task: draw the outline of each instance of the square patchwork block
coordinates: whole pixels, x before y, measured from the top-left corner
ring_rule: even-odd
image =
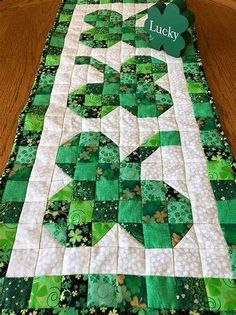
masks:
[[[63,308],[66,308],[75,307],[79,304],[82,308],[87,306],[87,299],[88,283],[88,279],[87,275],[75,274],[77,275],[71,275],[63,276],[62,279],[61,286],[60,301],[59,306]]]
[[[215,278],[213,277],[222,278],[232,278],[232,275],[231,268],[228,255],[228,251],[225,249],[218,249],[210,248],[208,249],[200,249],[200,253],[201,257],[203,274],[204,277],[208,277]]]
[[[52,308],[60,306],[59,305],[60,294],[59,296],[58,292],[60,292],[61,287],[61,283],[62,277],[60,276],[43,276],[39,277],[35,277],[33,280],[30,297],[29,304],[29,308],[38,309],[44,308],[48,309]],[[50,298],[53,296],[55,298]]]
[[[142,211],[142,205],[141,200],[121,200],[119,203],[118,221],[122,223],[141,223],[142,221],[143,212]]]
[[[118,267],[117,272],[118,274],[143,275],[145,274],[146,267],[145,264],[145,250],[141,248],[119,248],[118,259]]]
[[[68,224],[71,225],[71,224],[74,225],[81,223],[85,223],[84,224],[92,221],[92,217],[94,208],[94,201],[92,200],[72,200],[70,204],[68,219]]]
[[[117,180],[104,180],[100,181],[97,181],[96,184],[96,200],[102,201],[105,200],[117,200],[119,199],[118,182]]]
[[[48,275],[60,275],[62,272],[63,260],[64,256],[65,248],[49,248],[47,249],[40,249],[39,251],[36,269],[35,271],[35,275],[39,276]]]
[[[120,200],[140,199],[141,191],[140,183],[139,181],[127,180],[125,181],[121,181],[119,182],[120,196]]]
[[[175,310],[178,306],[178,302],[176,294],[176,282],[174,277],[167,277],[151,276],[147,276],[146,279],[147,292],[148,300],[148,304],[150,308],[165,309],[171,309]]]
[[[25,197],[28,183],[27,181],[18,181],[8,180],[6,184],[2,198],[3,201],[18,202],[23,202]]]
[[[116,247],[112,247],[112,243],[111,246],[107,247],[96,247],[96,246],[91,249],[91,253],[90,272],[92,274],[116,274],[117,270],[118,250]]]
[[[96,182],[94,181],[74,181],[73,190],[73,199],[76,200],[93,200],[95,196],[95,190]]]
[[[118,211],[119,202],[117,201],[95,201],[94,209],[93,214],[93,221],[96,222],[115,222],[117,221]]]
[[[197,277],[203,277],[203,275],[201,261],[200,255],[197,248],[196,249],[174,248],[173,251],[174,255],[175,269],[175,274],[178,278],[178,276]]]
[[[38,250],[36,249],[13,249],[11,253],[11,257],[7,272],[7,276],[10,277],[17,277],[19,273],[24,277],[33,277],[35,273],[35,271],[38,255]]]
[[[173,253],[172,249],[147,249],[145,250],[146,264],[146,271],[147,275],[173,276],[174,274],[174,262]]]
[[[120,176],[121,180],[139,180],[140,176],[140,165],[137,163],[122,163],[120,167]]]
[[[141,187],[142,195],[142,199],[146,201],[156,201],[160,200],[165,201],[165,191],[166,193],[165,187],[162,181],[148,180],[144,180],[146,181],[141,181]]]
[[[88,284],[88,299],[87,303],[89,307],[99,307],[103,306],[108,307],[117,307],[118,303],[118,295],[119,297],[118,285],[116,277],[116,275],[89,275]]]
[[[85,274],[89,273],[89,268],[91,252],[91,248],[89,247],[80,247],[74,248],[76,247],[72,248],[66,248],[65,251],[63,263],[63,267],[62,274],[67,275],[73,275],[82,273]]]
[[[97,163],[77,163],[75,170],[74,177],[75,180],[86,180],[91,181],[96,180]]]
[[[171,238],[170,236],[169,225],[165,223],[161,224],[156,223],[153,223],[149,224],[143,224],[144,233],[144,237],[145,247],[148,248],[171,248],[172,246]]]
[[[42,225],[40,224],[27,224],[19,223],[17,227],[17,231],[14,244],[14,249],[35,249],[39,248],[39,244],[40,242]]]
[[[4,280],[2,292],[2,296],[0,301],[1,303],[1,308],[4,309],[8,310],[13,309],[18,310],[27,308],[28,306],[32,283],[32,278],[5,278]]]

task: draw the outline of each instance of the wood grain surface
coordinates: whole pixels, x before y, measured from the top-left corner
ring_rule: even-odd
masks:
[[[23,108],[27,101],[40,60],[41,55],[47,34],[52,26],[56,12],[60,4],[60,0],[4,0],[0,2],[0,19],[1,23],[0,28],[0,173],[3,171],[12,148],[12,144],[15,136],[19,113]],[[188,0],[189,5],[196,15],[197,19],[196,25],[199,37],[199,42],[200,50],[209,85],[216,102],[222,124],[235,156],[236,156],[236,79],[235,75],[236,63],[236,40],[235,36],[236,24],[236,2],[232,0]]]

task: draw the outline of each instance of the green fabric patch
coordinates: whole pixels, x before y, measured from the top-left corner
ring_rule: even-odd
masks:
[[[216,279],[206,278],[204,280],[206,287],[207,294],[209,302],[209,307],[211,311],[236,311],[236,293],[235,280],[220,279]]]
[[[119,204],[119,206],[118,221],[121,223],[141,223],[142,221],[142,204],[140,200],[121,200]]]
[[[232,199],[232,200],[222,200],[217,201],[218,217],[221,224],[236,224],[236,199]]]
[[[107,223],[92,223],[92,246],[93,246],[99,242],[105,235],[114,225],[116,223],[111,223],[105,222]]]
[[[25,197],[28,183],[27,181],[17,181],[9,180],[11,181],[7,181],[4,192],[2,197],[2,201],[17,202],[23,202]]]
[[[13,248],[13,246],[15,238],[17,228],[17,224],[8,224],[0,223],[0,249],[8,250]]]
[[[215,161],[208,161],[208,174],[210,179],[213,180],[233,180],[234,178],[233,171],[232,173],[231,163],[228,161],[222,160],[219,160]]]
[[[96,200],[101,200],[99,201],[108,200],[118,200],[119,198],[118,181],[114,180],[103,180],[101,181],[97,181],[96,184]]]
[[[148,305],[150,308],[161,309],[170,309],[174,310],[177,309],[178,303],[176,291],[176,285],[175,278],[171,277],[163,277],[151,276],[147,276],[146,278],[148,298]]]
[[[69,215],[68,219],[68,223],[69,225],[72,224],[87,223],[92,221],[92,218],[94,206],[94,201],[90,200],[87,201],[73,200],[70,205]]]
[[[58,306],[59,305],[60,293],[62,276],[42,276],[40,277],[35,277],[32,284],[32,288],[29,303],[29,308],[37,309],[48,308],[54,308]]]
[[[120,302],[121,302],[122,298],[120,293],[118,290],[118,284],[115,275],[90,275],[89,277],[88,292],[88,302],[87,302],[89,307],[95,306],[96,307],[102,306],[113,307],[117,307]]]
[[[160,134],[160,142],[161,146],[177,145],[181,145],[181,143],[180,136],[178,131],[161,131]]]
[[[155,223],[151,223],[153,224],[143,224],[144,232],[145,249],[146,248],[171,248],[172,246],[169,228],[169,225],[165,223],[161,224]]]
[[[28,303],[31,291],[32,282],[32,278],[6,278],[5,277],[2,291],[1,302],[0,300],[1,309],[12,310],[19,310],[24,309],[28,307]]]

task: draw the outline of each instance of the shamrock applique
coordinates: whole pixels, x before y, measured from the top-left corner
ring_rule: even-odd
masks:
[[[148,18],[145,22],[144,29],[150,36],[150,44],[152,48],[159,50],[164,49],[166,53],[175,57],[179,57],[183,52],[188,42],[191,38],[188,28],[193,24],[194,20],[194,16],[187,8],[185,0],[175,0],[167,5],[166,5],[161,1],[159,1],[153,6],[148,10]]]
[[[170,93],[159,85],[157,81],[167,73],[167,67],[166,63],[153,57],[140,55],[130,58],[121,64],[120,72],[105,64],[91,57],[77,57],[75,61],[77,65],[88,64],[92,66],[100,72],[104,74],[104,83],[88,83],[84,86],[80,86],[69,94],[68,99],[68,107],[73,111],[82,117],[89,118],[97,118],[105,116],[117,106],[121,106],[137,117],[158,117],[173,105],[172,99]]]
[[[123,20],[123,16],[119,13],[115,11],[111,10],[107,10],[98,10],[94,12],[90,13],[85,16],[85,22],[93,26],[93,28],[87,30],[82,33],[80,37],[80,41],[89,46],[93,48],[108,48],[114,45],[120,41],[122,41],[132,46],[137,47],[144,48],[149,47],[148,39],[148,35],[144,31],[143,27],[136,26],[136,21],[144,16],[147,12],[147,10],[144,10],[132,16],[127,19]]]
[[[68,247],[95,246],[118,222],[119,226],[119,235],[123,234],[136,241],[147,248],[174,248],[192,228],[192,212],[190,200],[170,185],[164,180],[150,180],[142,179],[141,171],[142,163],[161,147],[170,147],[170,143],[165,146],[165,139],[169,139],[170,135],[174,136],[172,131],[159,132],[151,136],[124,159],[120,157],[120,147],[107,136],[101,132],[83,131],[74,136],[70,140],[59,146],[56,159],[56,166],[71,180],[49,199],[44,217],[44,229],[54,237],[61,245]],[[164,235],[164,237],[152,237],[152,235]],[[118,246],[114,241],[110,246]],[[114,229],[112,233],[118,233]]]

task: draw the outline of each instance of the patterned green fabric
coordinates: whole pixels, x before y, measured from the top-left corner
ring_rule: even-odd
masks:
[[[41,64],[28,104],[20,116],[18,129],[11,156],[0,183],[0,314],[84,314],[126,315],[187,314],[191,315],[212,314],[234,314],[236,310],[236,197],[235,168],[230,150],[220,126],[213,101],[207,86],[198,52],[196,34],[192,31],[192,40],[182,58],[169,60],[165,53],[149,51],[149,38],[144,32],[142,22],[151,1],[67,0],[61,6],[53,29],[48,37]],[[196,182],[197,187],[206,192],[206,200],[200,200],[188,184]],[[183,63],[181,73],[171,73],[171,65]],[[182,74],[188,94],[186,98],[179,86]],[[197,216],[196,207],[209,201],[209,207],[200,207],[202,219]],[[176,97],[181,102],[182,114],[178,113]],[[191,102],[191,111],[186,110],[186,102]],[[216,221],[211,217],[215,206]],[[192,124],[188,125],[188,117],[193,117]],[[203,160],[205,172],[199,167]],[[182,115],[187,119],[180,125]],[[196,169],[194,176],[187,173]],[[214,199],[211,204],[211,193]]]

